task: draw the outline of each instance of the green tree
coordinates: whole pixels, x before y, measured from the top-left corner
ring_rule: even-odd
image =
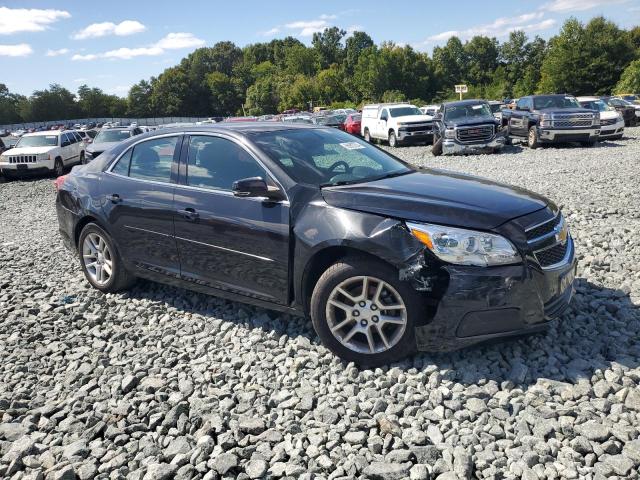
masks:
[[[20,114],[20,105],[26,101],[26,97],[11,93],[5,84],[0,83],[0,124],[12,124],[21,122],[23,119]]]
[[[611,22],[597,16],[585,26],[574,18],[566,21],[559,35],[550,39],[548,52],[542,64],[542,75],[538,91],[548,92],[571,93],[577,95],[593,94],[600,95],[609,93],[626,67],[634,58],[633,45],[628,35]]]
[[[442,92],[450,92],[454,90],[454,85],[464,82],[467,62],[464,46],[458,37],[452,36],[443,47],[435,47],[433,51],[433,60],[435,72],[438,79],[438,90]]]
[[[303,45],[293,45],[286,51],[285,58],[285,70],[287,74],[294,75],[303,74],[301,75],[312,76],[317,72],[319,64],[318,56],[316,51]]]
[[[620,94],[640,92],[640,59],[632,62],[629,65],[624,71],[619,81],[615,87],[615,93]]]
[[[247,114],[252,115],[274,114],[278,112],[279,97],[277,93],[277,88],[274,79],[270,77],[258,78],[255,83],[250,86],[247,90],[246,100]]]
[[[166,69],[157,79],[153,84],[152,92],[150,97],[152,110],[159,116],[180,116],[192,113],[185,105],[185,94],[188,90],[190,85],[189,79],[186,73],[180,66]],[[202,105],[201,114],[209,111],[209,105]]]
[[[344,51],[342,44],[342,38],[346,35],[346,31],[335,27],[327,28],[322,32],[317,32],[313,34],[312,45],[319,55],[321,67],[326,68],[332,64],[341,62],[343,57]]]
[[[75,95],[65,88],[58,84],[51,84],[48,89],[35,91],[29,99],[28,114],[24,120],[29,121],[42,121],[72,119],[79,117],[78,107],[75,101]]]
[[[352,74],[358,62],[360,54],[366,49],[374,46],[374,43],[370,36],[364,32],[359,31],[355,31],[347,39],[345,43],[344,54],[344,66],[346,71],[349,75]]]
[[[140,118],[141,117],[147,117],[152,116],[153,112],[151,105],[152,86],[149,82],[142,80],[131,87],[128,94],[127,103],[127,115]]]
[[[466,70],[464,73],[464,80],[475,85],[487,85],[493,81],[494,73],[498,65],[499,47],[496,39],[482,36],[476,36],[464,44],[464,52],[466,60]]]
[[[206,82],[210,90],[210,94],[212,102],[211,108],[214,114],[225,115],[233,115],[240,109],[243,103],[242,96],[237,88],[237,84],[232,77],[228,76],[221,72],[216,71],[206,75]]]

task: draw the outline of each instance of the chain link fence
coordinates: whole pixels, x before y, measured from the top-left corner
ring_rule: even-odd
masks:
[[[43,127],[50,128],[56,125],[81,124],[94,123],[117,122],[121,125],[125,126],[135,122],[139,126],[154,126],[178,123],[193,123],[205,120],[212,117],[151,117],[143,118],[121,117],[102,117],[100,118],[84,118],[76,119],[54,120],[38,122],[22,123],[6,125],[0,125],[0,131],[13,131],[35,129]]]

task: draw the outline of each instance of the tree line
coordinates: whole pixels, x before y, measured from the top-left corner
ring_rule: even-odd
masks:
[[[334,27],[314,34],[310,47],[292,37],[239,47],[231,42],[220,42],[211,47],[199,48],[159,75],[133,85],[126,98],[106,94],[99,89],[82,85],[75,94],[56,83],[27,97],[9,92],[5,85],[0,84],[0,124],[73,118],[126,116],[139,118],[157,116],[259,115],[279,112],[289,108],[307,109],[312,105],[352,107],[375,101],[409,101],[420,105],[455,98],[454,84],[465,83],[470,87],[467,97],[494,99],[512,98],[534,93],[608,94],[640,91],[640,26],[625,31],[603,17],[595,17],[585,25],[573,17],[566,21],[558,34],[547,41],[539,37],[530,38],[522,31],[513,31],[504,42],[484,36],[476,36],[464,42],[458,37],[452,37],[442,46],[435,47],[431,55],[416,50],[410,46],[384,42],[377,46],[366,32],[357,31],[348,36],[344,30]]]

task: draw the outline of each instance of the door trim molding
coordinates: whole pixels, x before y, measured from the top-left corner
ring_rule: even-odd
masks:
[[[185,241],[225,251],[239,254],[265,261],[271,262],[275,261],[273,259],[256,255],[249,253],[236,250],[207,243],[194,240],[182,237],[176,236],[175,239]]]

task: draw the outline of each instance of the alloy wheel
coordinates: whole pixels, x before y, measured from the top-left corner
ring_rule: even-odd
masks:
[[[82,259],[85,269],[93,281],[98,285],[103,286],[107,284],[112,275],[113,267],[113,261],[112,254],[107,243],[103,237],[96,233],[92,232],[85,237],[83,244]]]
[[[357,353],[371,354],[384,352],[392,348],[401,340],[407,327],[407,310],[405,304],[400,295],[391,285],[377,278],[369,276],[356,276],[343,281],[334,288],[329,296],[326,307],[326,317],[330,331],[337,340],[345,347]]]

